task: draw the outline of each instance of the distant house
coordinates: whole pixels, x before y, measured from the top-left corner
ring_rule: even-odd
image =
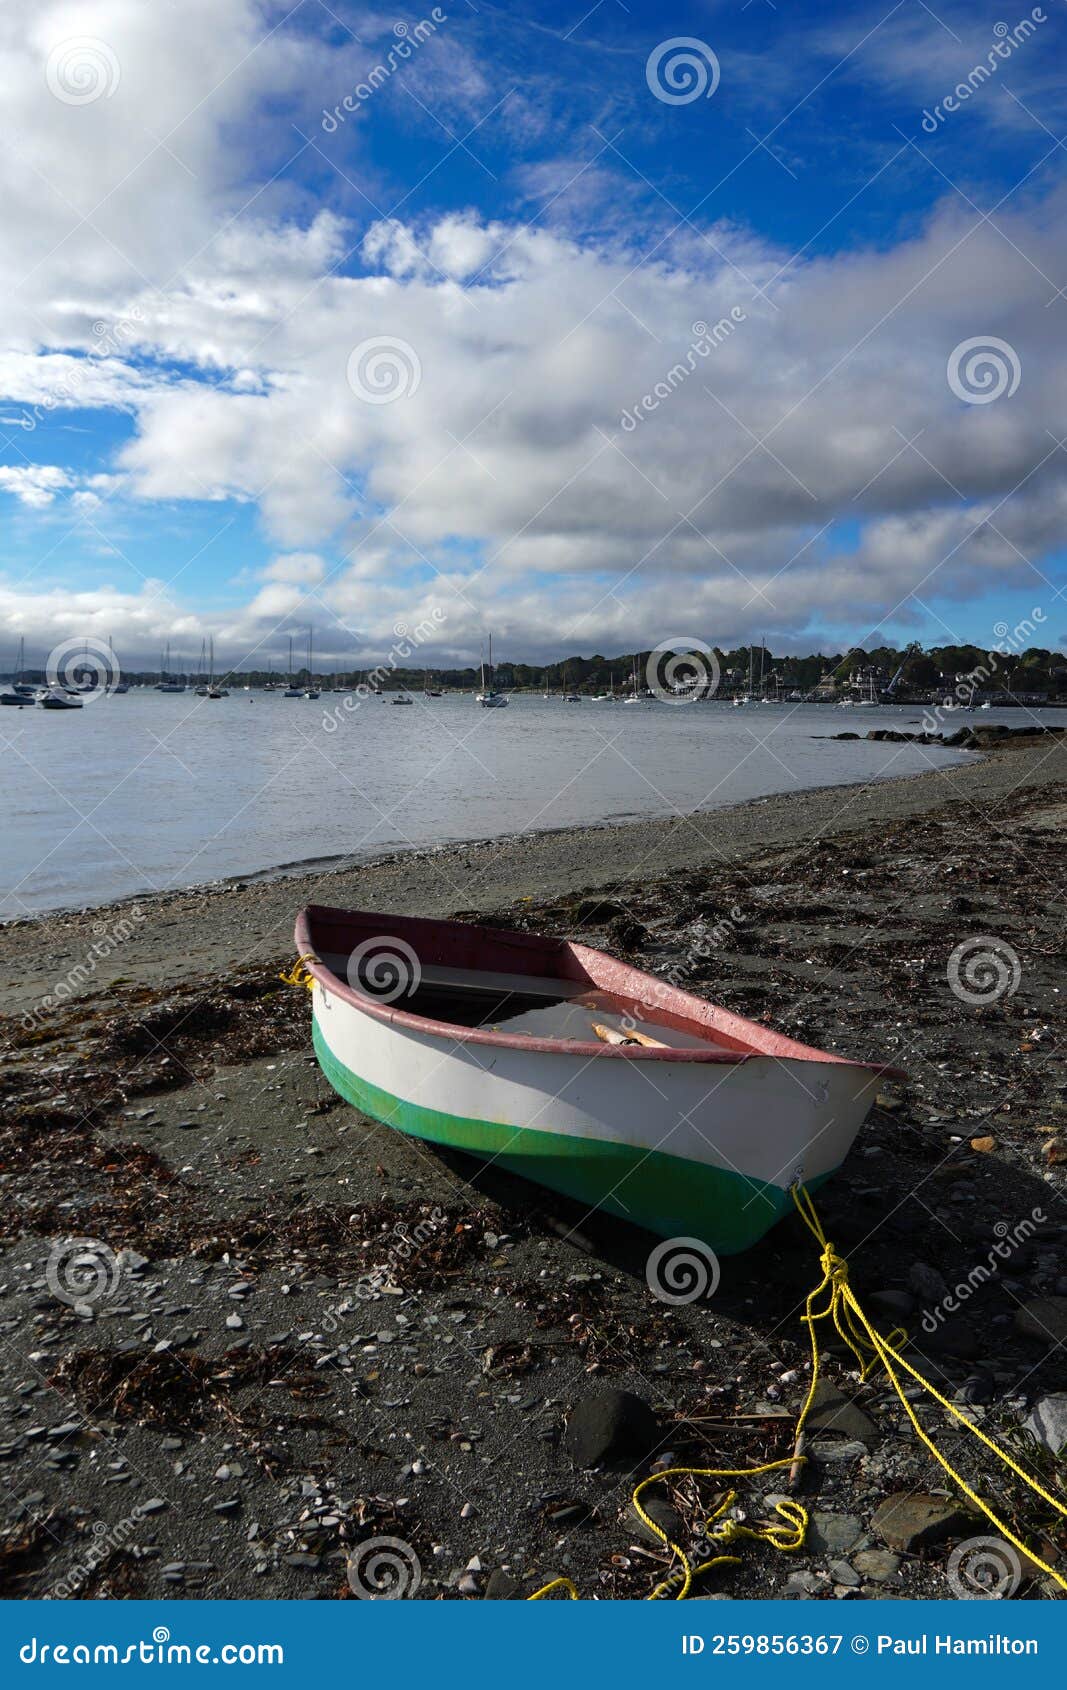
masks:
[[[832,673],[828,673],[819,681],[814,690],[814,696],[819,697],[834,697],[838,690],[838,684]]]

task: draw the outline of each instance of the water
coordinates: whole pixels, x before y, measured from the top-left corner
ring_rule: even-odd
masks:
[[[842,731],[917,724],[921,710],[905,706],[853,712],[820,706],[752,706],[741,711],[719,702],[626,706],[520,696],[504,710],[485,711],[469,696],[446,696],[401,710],[371,696],[349,712],[337,694],[314,701],[239,690],[221,702],[137,689],[92,701],[79,711],[7,710],[0,713],[0,755],[6,804],[0,917],[8,918],[254,873],[350,854],[357,859],[403,848],[720,807],[759,796],[946,767],[953,755],[895,744],[837,743],[826,737]],[[1021,711],[949,716],[947,723],[1022,724]]]

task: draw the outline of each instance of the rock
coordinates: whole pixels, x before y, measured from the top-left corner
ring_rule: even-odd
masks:
[[[995,1393],[995,1384],[987,1375],[976,1373],[968,1376],[955,1394],[955,1401],[973,1406],[986,1405],[993,1400]]]
[[[787,1581],[784,1593],[786,1597],[798,1597],[815,1596],[828,1589],[830,1582],[826,1575],[805,1571],[798,1571],[791,1574]]]
[[[942,1276],[936,1269],[920,1261],[916,1261],[911,1265],[908,1275],[908,1283],[910,1288],[925,1304],[938,1304],[946,1297],[948,1288]]]
[[[873,1293],[870,1300],[886,1314],[894,1318],[905,1318],[913,1313],[916,1305],[914,1296],[907,1292],[891,1289]]]
[[[831,1563],[829,1568],[830,1576],[836,1584],[852,1587],[858,1586],[862,1582],[859,1573],[845,1560],[836,1560]]]
[[[684,1546],[683,1535],[686,1529],[679,1513],[665,1496],[651,1496],[646,1493],[641,1498],[641,1507],[666,1535],[669,1541]],[[644,1541],[652,1544],[661,1549],[664,1541],[652,1531],[639,1516],[635,1506],[631,1501],[624,1516],[624,1526],[633,1532]]]
[[[807,1453],[812,1459],[825,1463],[838,1463],[862,1458],[868,1453],[866,1444],[857,1441],[834,1439],[821,1440],[817,1439],[808,1444]]]
[[[1015,1325],[1018,1331],[1024,1335],[1054,1347],[1067,1343],[1067,1298],[1058,1296],[1032,1300],[1015,1311]]]
[[[1025,1423],[1025,1428],[1038,1443],[1058,1456],[1067,1446],[1067,1393],[1058,1393],[1048,1396],[1037,1403]]]
[[[902,1492],[890,1496],[878,1508],[871,1522],[872,1530],[892,1549],[907,1552],[914,1552],[937,1544],[952,1536],[963,1535],[973,1530],[974,1517],[951,1499],[927,1494]]]
[[[486,1585],[483,1600],[523,1600],[523,1589],[521,1581],[508,1571],[496,1568],[490,1575]]]
[[[813,1405],[806,1424],[809,1431],[829,1431],[840,1432],[850,1439],[867,1443],[876,1441],[879,1435],[875,1422],[849,1399],[843,1396],[835,1387],[821,1380],[817,1387]]]
[[[607,1391],[597,1395],[581,1399],[572,1410],[564,1438],[564,1447],[579,1467],[591,1467],[602,1462],[638,1461],[651,1454],[659,1440],[659,1429],[655,1418],[647,1404],[632,1393],[621,1391]]]
[[[971,1149],[976,1152],[986,1154],[993,1152],[996,1147],[996,1139],[990,1135],[983,1135],[971,1139],[970,1144]]]
[[[153,1497],[138,1505],[136,1512],[140,1515],[149,1515],[164,1511],[168,1506],[166,1499],[159,1497]]]
[[[857,1516],[836,1514],[823,1510],[816,1510],[811,1517],[805,1546],[809,1551],[843,1555],[848,1553],[863,1535],[863,1523]]]
[[[866,1579],[876,1583],[882,1583],[895,1578],[899,1570],[900,1564],[900,1557],[886,1550],[870,1549],[857,1552],[852,1558],[856,1570]]]

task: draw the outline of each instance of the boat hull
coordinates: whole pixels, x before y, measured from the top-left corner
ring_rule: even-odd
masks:
[[[878,1075],[865,1068],[760,1057],[722,1066],[680,1063],[658,1065],[651,1079],[631,1060],[592,1063],[573,1054],[506,1048],[491,1050],[436,1034],[414,1032],[366,1014],[316,981],[313,988],[313,1040],[319,1063],[334,1089],[361,1111],[409,1135],[460,1150],[575,1200],[589,1210],[612,1214],[667,1237],[698,1237],[719,1254],[737,1253],[754,1245],[793,1206],[789,1187],[798,1176],[814,1188],[836,1171],[873,1101]]]

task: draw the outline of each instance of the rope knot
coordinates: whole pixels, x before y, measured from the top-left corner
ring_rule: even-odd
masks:
[[[843,1286],[849,1283],[849,1271],[847,1262],[836,1251],[832,1243],[826,1242],[821,1254],[821,1265],[824,1275],[836,1286]]]

